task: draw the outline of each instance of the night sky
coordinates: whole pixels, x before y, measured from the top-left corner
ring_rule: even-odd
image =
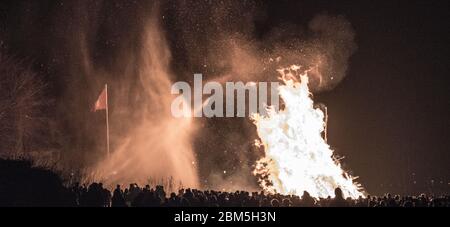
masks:
[[[254,26],[251,36],[261,40],[275,27],[286,24],[305,25],[316,15],[322,13],[344,16],[351,24],[354,30],[357,48],[349,61],[347,73],[342,82],[333,89],[315,94],[315,100],[325,103],[329,110],[328,142],[339,156],[345,156],[342,166],[357,176],[369,193],[378,194],[387,192],[402,193],[433,192],[430,190],[450,192],[449,150],[450,144],[448,130],[450,126],[449,53],[449,1],[431,1],[262,1],[249,11],[258,11],[251,22]],[[98,119],[90,120],[93,125],[82,129],[76,127],[90,112],[63,114],[76,109],[65,109],[60,105],[75,98],[67,93],[80,87],[68,84],[85,83],[89,79],[74,79],[75,70],[80,59],[73,51],[74,42],[67,42],[72,32],[77,36],[77,30],[65,31],[67,20],[69,28],[77,28],[77,21],[81,20],[64,7],[78,4],[68,1],[1,1],[0,6],[0,19],[2,46],[9,54],[31,61],[34,70],[40,73],[49,85],[46,96],[57,101],[47,110],[53,117],[62,115],[58,125],[71,143],[83,142],[83,148],[94,146],[95,141],[89,140],[89,131],[98,130],[102,126],[94,124]],[[247,119],[213,119],[199,121],[206,132],[197,136],[195,144],[198,153],[199,163],[209,163],[200,168],[202,178],[208,178],[210,173],[225,171],[238,173],[242,168],[250,174],[248,167],[257,157],[250,153],[255,130]],[[133,42],[139,39],[139,22],[146,4],[129,1],[86,1],[89,11],[102,16],[95,25],[89,25],[88,30],[99,30],[92,38],[91,50],[94,64],[113,69],[119,74],[118,66],[114,59],[124,49],[139,49]],[[178,19],[171,19],[173,15],[179,15],[173,0],[163,4],[162,15],[168,18],[164,25],[174,60],[173,67],[175,72],[185,72],[178,79],[184,79],[201,70],[202,62],[186,56],[192,47],[186,48],[179,38],[187,32],[179,27]],[[95,84],[84,87],[75,103],[86,106],[94,100],[103,82],[116,80],[115,75],[99,77]],[[233,25],[239,24],[238,16],[232,16],[238,22],[229,22]],[[238,12],[247,12],[245,8]],[[200,43],[201,39],[193,41]]]
[[[416,3],[394,2],[390,3],[378,3],[374,5],[364,2],[335,5],[328,10],[345,14],[354,27],[357,35],[358,50],[352,57],[348,74],[342,83],[334,90],[319,98],[329,106],[330,115],[329,130],[331,145],[336,148],[337,152],[346,156],[346,164],[360,176],[366,187],[380,192],[397,190],[409,192],[417,192],[417,187],[424,191],[424,185],[430,186],[432,180],[438,183],[448,184],[450,173],[448,166],[450,160],[448,135],[449,121],[449,86],[448,43],[449,38],[448,25],[448,3],[441,1],[426,1]],[[357,173],[361,167],[367,175]],[[410,185],[415,180],[417,185]],[[450,187],[446,185],[447,192]]]

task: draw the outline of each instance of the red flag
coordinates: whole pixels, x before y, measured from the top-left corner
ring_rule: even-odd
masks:
[[[107,92],[106,85],[105,87],[95,103],[93,110],[95,113],[95,111],[107,109]]]

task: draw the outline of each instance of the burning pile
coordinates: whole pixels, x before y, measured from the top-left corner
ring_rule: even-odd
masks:
[[[284,84],[279,87],[279,94],[284,103],[284,109],[277,112],[269,109],[267,118],[260,115],[254,115],[254,122],[257,127],[257,132],[260,139],[256,145],[264,145],[265,156],[257,162],[254,174],[260,177],[259,183],[266,191],[287,194],[295,194],[300,195],[307,190],[313,197],[320,198],[329,196],[333,197],[335,188],[340,187],[346,197],[356,198],[363,194],[360,185],[354,182],[354,178],[342,169],[338,160],[333,157],[333,152],[322,136],[325,127],[324,114],[320,109],[314,108],[314,103],[309,92],[307,70],[302,74],[297,74],[301,67],[295,65],[278,71]],[[300,76],[301,82],[297,81]]]

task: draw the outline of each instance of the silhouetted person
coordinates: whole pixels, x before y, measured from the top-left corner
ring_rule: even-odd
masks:
[[[280,204],[278,200],[276,199],[272,199],[271,202],[271,207],[280,207]]]
[[[104,207],[109,207],[111,206],[110,202],[111,204],[111,193],[108,189],[104,188],[103,189],[103,184],[101,183],[99,183],[99,187],[101,191],[103,204]]]
[[[97,183],[92,183],[89,187],[87,193],[85,206],[94,207],[100,207],[104,206],[104,195],[103,188]]]
[[[111,206],[114,207],[127,207],[126,201],[125,200],[124,195],[120,187],[120,185],[117,185],[115,190],[114,190],[112,198],[112,202]]]
[[[336,188],[335,191],[335,198],[332,199],[329,205],[331,207],[348,207],[349,205],[345,199],[344,199],[342,190],[340,188]]]
[[[311,197],[309,193],[306,191],[305,190],[302,196],[302,206],[307,207],[311,207],[315,206],[315,199]]]

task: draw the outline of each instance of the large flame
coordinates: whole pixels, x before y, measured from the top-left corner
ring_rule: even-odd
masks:
[[[338,160],[333,157],[333,152],[322,136],[325,125],[323,111],[315,107],[308,88],[308,82],[307,71],[299,76],[298,71],[300,67],[295,65],[288,68],[279,70],[284,84],[279,87],[279,94],[284,103],[284,109],[277,111],[269,110],[267,116],[255,115],[254,120],[260,140],[256,145],[264,145],[265,156],[257,162],[254,173],[260,177],[259,182],[264,189],[270,192],[301,195],[305,190],[312,196],[317,198],[334,197],[334,191],[336,187],[340,187],[346,197],[356,198],[363,195],[360,185],[354,182],[354,178],[342,169]],[[301,83],[296,79],[300,77]]]

